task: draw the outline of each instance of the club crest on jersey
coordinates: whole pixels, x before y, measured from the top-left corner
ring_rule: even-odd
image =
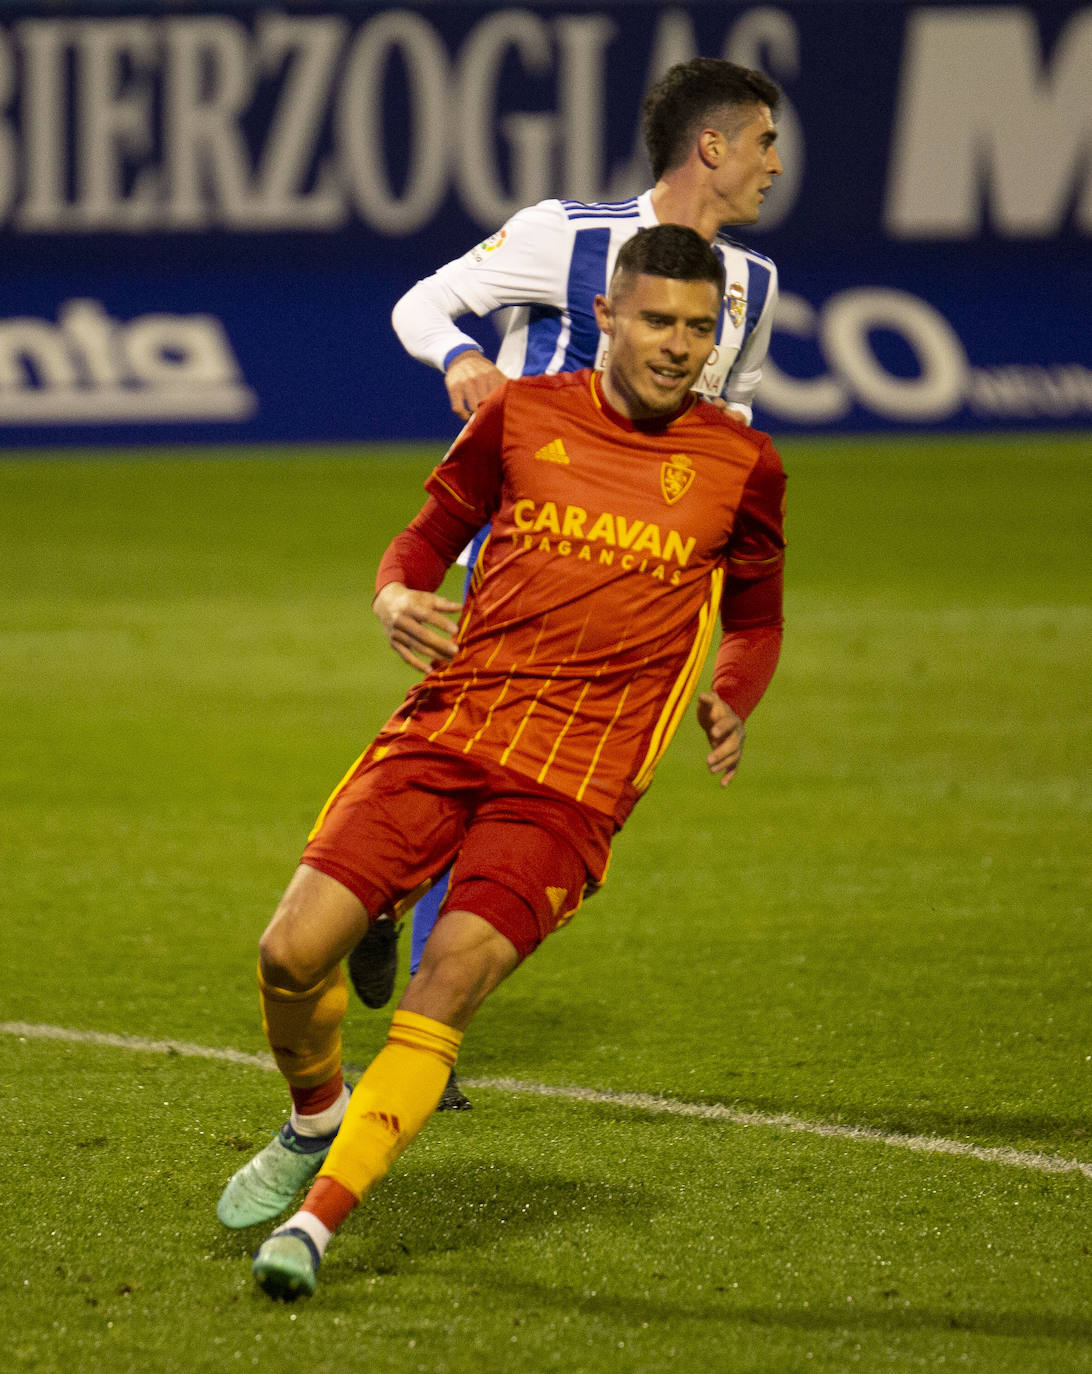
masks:
[[[501,248],[507,237],[507,230],[502,228],[481,243],[471,251],[471,255],[476,262],[481,262],[486,257]]]
[[[747,301],[745,288],[740,282],[733,282],[727,289],[724,297],[728,312],[734,326],[738,328],[742,326],[746,315]]]
[[[674,504],[685,494],[692,482],[694,474],[689,457],[684,454],[675,454],[661,464],[661,491],[668,504]]]

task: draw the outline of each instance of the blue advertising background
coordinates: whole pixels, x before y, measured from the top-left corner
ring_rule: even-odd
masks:
[[[785,168],[757,224],[737,235],[777,261],[783,298],[754,423],[771,431],[1092,427],[1092,6],[1069,3],[1001,4],[805,3],[676,6],[638,3],[425,6],[57,3],[0,7],[0,445],[448,438],[455,428],[440,377],[404,356],[388,323],[391,306],[408,285],[493,232],[517,207],[549,195],[616,200],[650,184],[638,134],[642,92],[671,62],[702,52],[764,68],[785,90],[780,146]],[[492,348],[491,323],[472,328]]]

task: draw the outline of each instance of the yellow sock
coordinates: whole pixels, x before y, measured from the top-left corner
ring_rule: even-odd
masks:
[[[354,1090],[340,1130],[318,1176],[333,1178],[360,1200],[384,1176],[396,1159],[414,1139],[437,1106],[457,1056],[463,1034],[433,1019],[409,1012],[395,1012],[386,1044],[375,1058]]]
[[[299,992],[277,988],[267,983],[259,970],[258,977],[264,1029],[278,1067],[290,1086],[298,1088],[314,1087],[329,1080],[340,1071],[342,1050],[340,1028],[348,1003],[347,983],[342,968],[338,964],[324,980],[311,989]]]

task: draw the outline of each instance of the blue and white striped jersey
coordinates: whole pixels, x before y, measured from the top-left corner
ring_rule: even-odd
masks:
[[[460,315],[504,312],[497,366],[508,376],[571,371],[601,363],[606,347],[592,312],[595,295],[605,293],[620,246],[639,229],[658,224],[649,190],[636,198],[606,205],[549,199],[519,211],[496,234],[414,286],[397,304],[391,319],[402,343],[413,356],[443,371],[457,353],[480,346],[453,323]],[[719,321],[716,347],[695,389],[724,399],[750,419],[751,405],[768,348],[777,290],[777,272],[771,260],[721,235],[714,242],[726,268],[726,288]]]

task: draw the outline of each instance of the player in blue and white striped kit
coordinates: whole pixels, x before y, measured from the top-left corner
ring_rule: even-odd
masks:
[[[653,189],[632,199],[609,205],[550,199],[517,212],[497,234],[415,286],[397,304],[392,315],[395,329],[408,351],[446,374],[465,353],[485,362],[479,345],[453,323],[462,314],[485,315],[511,306],[495,367],[484,373],[497,385],[496,370],[506,377],[572,371],[601,364],[605,346],[595,322],[592,302],[605,291],[619,248],[639,229],[660,223]],[[696,389],[709,396],[721,396],[746,421],[768,347],[777,288],[776,269],[770,259],[738,244],[719,231],[713,242],[725,265],[727,286],[719,322],[717,348]]]
[[[593,300],[606,292],[619,248],[639,229],[662,223],[687,224],[712,243],[725,264],[726,286],[717,328],[717,345],[695,389],[717,399],[741,422],[751,424],[751,404],[768,350],[778,279],[773,261],[724,235],[722,226],[754,223],[771,182],[781,171],[774,120],[781,92],[762,74],[719,59],[697,58],[672,67],[646,96],[643,134],[656,185],[635,198],[607,205],[552,199],[520,210],[493,236],[415,285],[395,306],[391,322],[408,353],[443,372],[454,413],[467,420],[484,397],[508,377],[567,371],[602,365],[606,344],[595,321]],[[391,635],[395,649],[415,667],[451,654],[455,603],[409,591],[406,605]],[[394,990],[396,926],[378,921],[349,957],[349,977],[367,1006],[383,1006]],[[507,310],[496,363],[454,321],[467,314],[482,316]],[[442,879],[415,908],[411,967],[415,968],[446,892]],[[469,1108],[453,1077],[440,1109]],[[467,554],[472,569],[478,545]]]

